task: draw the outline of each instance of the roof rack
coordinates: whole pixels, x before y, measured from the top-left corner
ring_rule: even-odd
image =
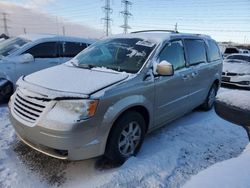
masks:
[[[130,32],[132,33],[137,33],[150,32],[165,32],[176,33],[180,33],[178,31],[172,30],[142,30],[138,31]]]

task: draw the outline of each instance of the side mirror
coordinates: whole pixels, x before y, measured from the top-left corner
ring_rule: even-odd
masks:
[[[28,53],[24,54],[23,54],[18,57],[19,62],[22,63],[27,63],[35,61],[34,60],[34,59],[33,55],[32,55]]]
[[[156,70],[156,71],[159,75],[164,76],[172,76],[174,74],[174,70],[173,65],[168,62],[164,60],[162,61],[158,64],[157,63]]]

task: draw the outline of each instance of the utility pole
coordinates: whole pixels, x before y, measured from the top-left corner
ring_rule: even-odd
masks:
[[[177,24],[176,22],[174,31],[177,32],[178,32],[178,22]]]
[[[65,26],[62,27],[63,36],[65,36]]]
[[[120,26],[120,27],[124,29],[124,31],[125,34],[129,31],[127,30],[132,28],[128,25],[128,18],[133,15],[129,12],[129,6],[133,5],[131,4],[133,3],[127,0],[122,0],[122,2],[124,5],[124,10],[120,12],[123,16],[124,18],[124,24]]]
[[[4,34],[8,36],[9,36],[8,28],[10,28],[7,23],[9,20],[7,17],[8,14],[4,12],[2,13],[3,19],[2,17],[3,22]]]
[[[105,35],[108,36],[110,32],[110,23],[112,20],[110,17],[111,12],[112,14],[112,10],[110,6],[110,0],[105,0],[105,5],[106,6],[102,7],[104,11],[105,15],[105,17],[101,19],[104,20],[105,24],[104,22]]]

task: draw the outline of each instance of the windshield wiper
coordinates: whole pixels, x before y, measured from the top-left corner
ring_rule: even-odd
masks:
[[[72,59],[70,62],[73,66],[86,69],[91,69],[95,67],[96,67],[96,66],[89,64],[79,64],[79,61],[75,59]]]
[[[87,69],[91,69],[97,66],[89,64],[79,64],[76,66],[82,68]]]

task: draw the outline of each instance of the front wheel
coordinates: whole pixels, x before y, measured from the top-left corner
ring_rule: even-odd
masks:
[[[142,115],[139,113],[135,111],[129,111],[123,115],[117,120],[112,129],[107,143],[105,154],[109,159],[116,163],[122,164],[124,162],[131,156],[136,155],[140,148],[144,139],[146,129],[145,128],[145,121]]]
[[[209,92],[205,101],[202,105],[203,106],[201,106],[203,110],[207,111],[212,109],[214,105],[218,89],[218,87],[214,84],[213,84],[209,91]]]

